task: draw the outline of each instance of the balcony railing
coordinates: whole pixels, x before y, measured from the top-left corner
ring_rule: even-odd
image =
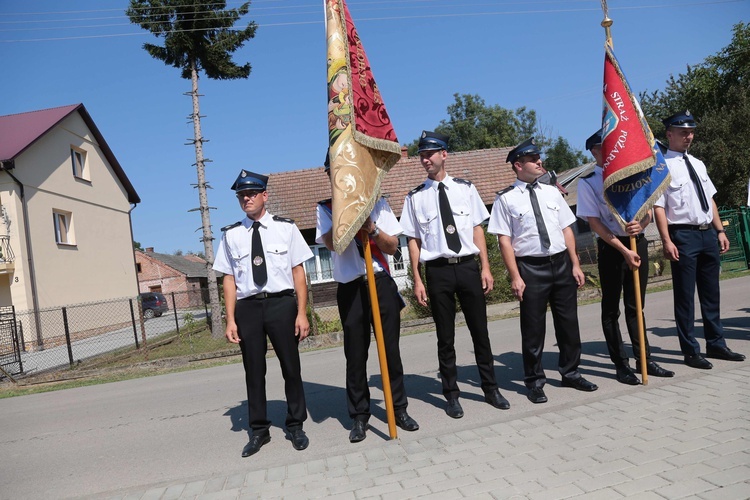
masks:
[[[15,257],[10,244],[10,236],[0,236],[0,263],[14,263]]]

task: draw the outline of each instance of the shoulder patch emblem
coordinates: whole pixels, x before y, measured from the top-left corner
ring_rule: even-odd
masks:
[[[408,192],[408,195],[412,195],[418,192],[423,189],[426,185],[424,183],[420,185]]]
[[[241,221],[236,222],[236,223],[225,226],[221,228],[221,231],[224,232],[238,226],[242,224],[242,221]]]
[[[500,191],[496,192],[497,195],[501,196],[511,191],[514,187],[514,185],[511,185]]]
[[[293,224],[294,222],[294,220],[289,218],[279,217],[281,216],[274,215],[273,218],[274,221],[283,222]]]
[[[463,184],[470,186],[472,185],[472,182],[469,180],[464,179],[460,178],[455,178],[454,176],[453,180],[458,183]]]

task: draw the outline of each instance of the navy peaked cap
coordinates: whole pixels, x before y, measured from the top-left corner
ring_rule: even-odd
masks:
[[[512,164],[520,157],[526,155],[541,155],[541,151],[536,144],[533,137],[521,143],[510,151],[506,159],[506,162]]]
[[[423,131],[418,144],[418,152],[426,151],[447,150],[449,137],[447,135],[431,131]]]
[[[261,190],[265,191],[267,187],[268,177],[266,176],[251,172],[243,169],[232,186],[231,189],[237,192],[245,190]]]
[[[694,117],[689,110],[685,110],[676,113],[669,117],[662,120],[662,122],[666,128],[672,127],[681,128],[696,128],[696,123]]]
[[[597,145],[601,145],[603,140],[602,135],[602,129],[600,129],[593,134],[586,140],[585,145],[585,150],[590,150]]]

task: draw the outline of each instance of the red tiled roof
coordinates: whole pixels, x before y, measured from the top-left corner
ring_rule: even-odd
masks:
[[[140,203],[140,199],[126,175],[83,104],[76,104],[10,115],[0,116],[0,162],[11,162],[73,112],[78,112],[92,133],[97,143],[128,194],[128,200],[132,203]]]
[[[268,209],[273,214],[293,218],[301,230],[314,228],[316,224],[316,205],[318,201],[331,197],[330,182],[322,167],[269,174],[268,189],[269,194]],[[505,160],[511,147],[489,149],[450,153],[445,168],[451,176],[470,180],[475,184],[485,205],[491,205],[494,201],[495,193],[513,183],[516,177],[510,166]],[[396,216],[400,217],[405,197],[408,192],[426,180],[426,174],[417,156],[412,157],[402,157],[384,178],[381,189],[381,194],[386,197]]]

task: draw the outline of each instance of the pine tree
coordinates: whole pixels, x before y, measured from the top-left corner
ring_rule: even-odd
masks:
[[[193,123],[199,205],[202,223],[202,238],[207,262],[209,297],[211,308],[211,330],[214,337],[222,336],[221,306],[215,272],[212,267],[214,261],[213,240],[207,196],[207,186],[203,148],[204,139],[201,130],[198,84],[201,71],[209,78],[218,80],[247,78],[251,70],[250,64],[238,65],[232,60],[232,54],[255,35],[256,25],[252,21],[243,29],[236,30],[232,27],[240,18],[248,13],[250,3],[246,2],[236,9],[226,9],[226,0],[131,0],[126,13],[131,21],[165,41],[163,46],[147,43],[142,46],[152,57],[181,70],[181,77],[191,81],[192,113],[190,117]]]

